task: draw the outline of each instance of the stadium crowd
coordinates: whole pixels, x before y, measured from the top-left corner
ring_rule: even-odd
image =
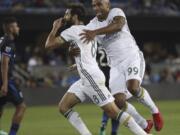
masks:
[[[148,14],[159,15],[180,15],[180,1],[178,0],[111,0],[112,6],[119,7],[123,8],[126,12],[127,15]],[[58,12],[62,11],[62,9],[72,3],[83,3],[85,6],[90,8],[91,2],[91,0],[1,0],[0,3],[0,11],[3,12],[9,11],[14,12],[20,12],[22,11],[28,13],[36,12],[37,13]]]
[[[47,86],[55,87],[58,86],[68,86],[78,79],[77,73],[75,72],[69,74],[65,65],[70,65],[74,63],[73,58],[69,57],[66,48],[61,48],[54,51],[54,53],[51,53],[41,48],[44,46],[45,37],[48,35],[41,36],[36,43],[27,44],[23,49],[21,48],[17,49],[20,55],[17,58],[18,63],[16,67],[16,72],[14,73],[17,79],[17,83],[30,87]],[[172,43],[156,42],[146,42],[141,45],[141,49],[143,50],[147,65],[144,79],[143,84],[159,83],[180,83],[180,49],[179,44]],[[9,11],[11,12],[36,13],[59,12],[71,3],[83,3],[87,7],[91,8],[91,0],[0,0],[0,13]],[[123,8],[127,15],[132,15],[142,14],[155,15],[180,15],[180,0],[111,0],[114,7],[119,7]],[[43,67],[44,73],[38,71],[42,70]],[[50,72],[50,70],[54,70],[54,72]]]
[[[21,56],[19,57],[17,69],[18,70],[16,75],[18,79],[16,80],[25,86],[32,87],[44,86],[45,87],[49,86],[54,87],[61,86],[65,87],[70,85],[79,78],[76,71],[69,72],[66,65],[72,65],[74,62],[73,58],[69,56],[68,51],[65,50],[68,48],[61,48],[54,51],[52,54],[51,51],[45,51],[40,46],[32,47],[32,45],[28,45],[30,46],[25,47],[24,54],[20,52]],[[143,50],[146,62],[146,70],[143,83],[144,85],[155,83],[180,83],[180,49],[179,44],[175,44],[171,45],[166,43],[160,42],[146,42],[141,46],[143,46],[142,50]]]

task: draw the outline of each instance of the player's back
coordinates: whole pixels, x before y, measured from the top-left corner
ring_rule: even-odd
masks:
[[[87,27],[83,25],[75,25],[68,29],[67,29],[61,33],[61,35],[67,42],[67,40],[71,43],[70,45],[74,47],[79,47],[80,49],[80,54],[77,58],[76,56],[75,59],[80,76],[83,80],[87,80],[87,78],[92,77],[99,81],[100,80],[105,81],[104,76],[102,72],[99,68],[98,64],[96,60],[97,44],[97,43],[95,40],[91,42],[87,43],[83,43],[79,34],[83,32],[84,29],[87,29]]]

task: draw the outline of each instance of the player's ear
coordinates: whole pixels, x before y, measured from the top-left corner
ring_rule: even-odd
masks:
[[[14,31],[14,27],[11,25],[9,25],[8,30],[8,31],[12,33]]]

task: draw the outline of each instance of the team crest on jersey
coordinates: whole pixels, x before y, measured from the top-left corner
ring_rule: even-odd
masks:
[[[11,51],[11,47],[7,47],[6,46],[5,51],[9,53]]]

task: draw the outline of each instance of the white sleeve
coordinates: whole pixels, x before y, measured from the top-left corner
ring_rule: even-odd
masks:
[[[74,27],[71,27],[67,29],[62,32],[61,32],[60,36],[66,41],[67,41],[67,42],[75,39],[76,32],[75,31],[73,28]]]
[[[109,20],[110,19],[111,20],[113,20],[113,18],[117,16],[121,16],[125,18],[126,18],[125,13],[119,8],[113,8],[110,12]]]

